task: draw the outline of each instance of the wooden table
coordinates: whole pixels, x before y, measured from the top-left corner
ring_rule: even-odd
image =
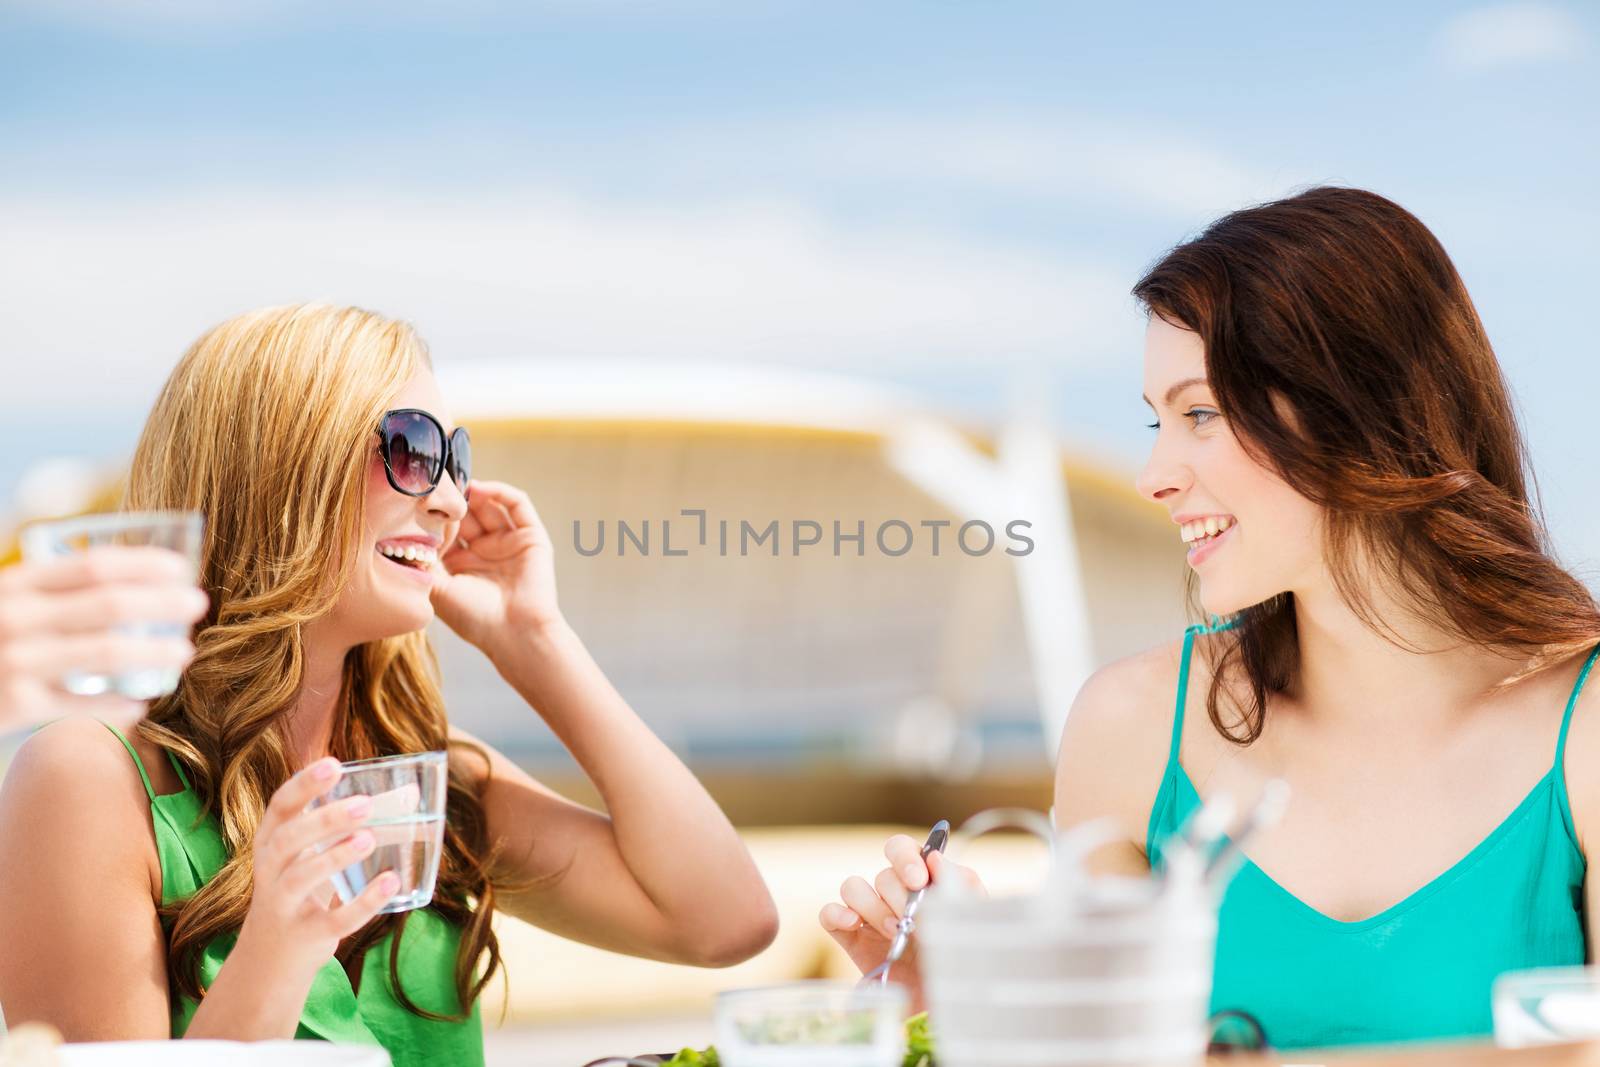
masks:
[[[1600,1067],[1600,1042],[1584,1042],[1505,1051],[1484,1043],[1450,1043],[1432,1044],[1412,1050],[1401,1048],[1354,1050],[1304,1051],[1266,1055],[1237,1055],[1207,1058],[1207,1067],[1280,1067],[1325,1064],[1329,1067]]]

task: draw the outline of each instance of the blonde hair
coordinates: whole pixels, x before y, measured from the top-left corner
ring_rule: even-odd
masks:
[[[431,366],[426,346],[409,325],[357,308],[306,304],[256,310],[221,323],[192,344],[169,377],[147,421],[132,461],[125,507],[198,509],[206,518],[201,574],[213,606],[195,633],[196,654],[175,693],[154,703],[139,734],[178,757],[207,810],[216,814],[229,858],[218,875],[190,898],[166,908],[169,976],[176,991],[197,999],[203,995],[198,963],[205,944],[242,926],[252,895],[252,842],[267,800],[292,772],[283,719],[296,700],[304,668],[303,626],[330,611],[350,579],[363,529],[365,489],[378,424],[391,399],[417,371]],[[424,632],[359,645],[347,656],[331,749],[342,760],[450,747],[435,658]],[[499,964],[482,802],[451,760],[445,848],[433,908],[463,929],[454,977],[462,1014],[442,1017],[417,1007],[401,988],[397,965],[404,915],[380,916],[342,948],[339,959],[356,982],[365,950],[392,930],[391,979],[403,1005],[432,1018],[463,1018]],[[488,964],[474,981],[480,957],[487,952]]]

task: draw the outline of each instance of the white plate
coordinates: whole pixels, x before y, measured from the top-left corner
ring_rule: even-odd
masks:
[[[202,1040],[79,1043],[60,1046],[56,1051],[64,1067],[206,1067],[221,1063],[234,1067],[373,1067],[391,1067],[386,1050],[375,1046],[341,1045],[312,1040],[278,1040],[252,1043]]]

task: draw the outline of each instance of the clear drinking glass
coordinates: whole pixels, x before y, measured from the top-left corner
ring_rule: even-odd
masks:
[[[904,1018],[909,1007],[905,988],[896,985],[859,987],[853,982],[805,981],[783,985],[724,992],[717,996],[715,1011],[716,1046],[724,1067],[899,1067],[905,1056]]]
[[[1600,968],[1576,966],[1515,971],[1502,975],[1493,982],[1491,997],[1496,1045],[1506,1048],[1518,1048],[1600,1038]]]
[[[332,879],[338,897],[347,904],[384,871],[394,871],[401,883],[379,914],[406,911],[425,906],[432,900],[442,851],[447,785],[447,755],[444,750],[342,763],[342,775],[330,791],[313,801],[313,807],[358,795],[373,797],[373,808],[362,825],[375,836],[375,848],[367,857],[335,874]]]
[[[193,578],[197,582],[204,521],[198,512],[158,511],[102,514],[30,525],[22,531],[23,555],[27,561],[40,561],[85,551],[92,547],[108,546],[159,547],[175,551],[190,562]],[[175,691],[182,671],[177,668],[134,668],[110,675],[79,671],[69,672],[62,680],[63,687],[73,694],[91,696],[112,692],[133,700],[150,700]],[[141,637],[183,636],[188,629],[184,625],[136,623],[118,627],[122,632]]]

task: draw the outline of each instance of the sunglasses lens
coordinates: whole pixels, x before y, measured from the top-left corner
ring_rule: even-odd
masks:
[[[450,474],[459,490],[465,495],[470,481],[471,461],[471,447],[467,430],[463,427],[458,427],[450,436]]]
[[[404,491],[424,495],[435,485],[443,462],[444,442],[439,429],[431,420],[415,413],[396,413],[387,417],[383,425],[383,438],[386,458],[396,484]]]

